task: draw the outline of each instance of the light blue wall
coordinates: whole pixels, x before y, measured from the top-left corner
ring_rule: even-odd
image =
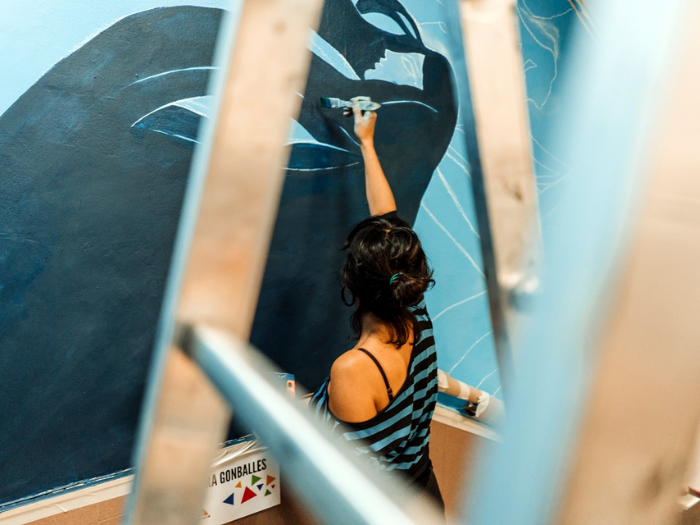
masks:
[[[30,1],[6,1],[2,3],[2,14],[0,18],[0,71],[4,72],[0,97],[0,115],[45,73],[58,62],[102,31],[128,15],[158,7],[189,5],[229,9],[236,0],[192,0],[186,3],[176,0],[122,0],[115,2],[79,2],[68,0],[34,0]]]
[[[463,133],[459,118],[449,146],[434,173],[420,205],[415,226],[420,235],[435,271],[436,287],[427,294],[428,307],[433,318],[440,366],[461,380],[500,396],[500,384],[495,355],[477,224]],[[29,2],[5,2],[0,20],[0,71],[4,72],[0,101],[0,116],[9,114],[8,109],[55,65],[119,20],[132,14],[158,7],[182,5],[177,1],[153,0],[126,0],[118,2],[96,3],[61,0],[33,0]],[[568,168],[548,152],[548,122],[560,110],[556,87],[565,50],[567,31],[572,23],[585,23],[594,38],[595,29],[582,10],[579,0],[520,0],[518,4],[534,143],[533,149],[546,243],[548,229],[557,223],[558,190],[566,180]],[[466,84],[466,74],[456,0],[401,0],[404,6],[416,21],[426,47],[446,57],[452,66],[459,100],[463,101]],[[67,197],[49,202],[41,201],[46,183],[54,190],[66,177],[75,175],[77,168],[85,170],[86,178],[78,180],[76,194],[92,181],[94,157],[87,166],[74,164],[40,166],[20,184],[36,176],[36,185],[28,195],[35,199],[36,215],[58,213],[70,223],[88,210],[102,213],[102,200],[92,193],[73,210],[72,189],[63,188]],[[8,247],[7,253],[0,242],[0,265],[24,250],[16,260],[51,262],[55,254],[37,256],[33,250],[44,249],[49,243],[35,242],[30,235],[41,235],[42,225],[27,216],[29,207],[12,203],[2,205],[8,222],[0,223],[0,238]],[[20,372],[34,378],[57,377],[66,370],[82,378],[83,361],[98,369],[100,364],[90,353],[96,346],[53,350],[46,345],[46,358],[32,361],[35,371],[19,362]],[[116,389],[128,390],[124,403],[124,423],[120,423],[121,441],[94,435],[96,442],[119,449],[122,457],[128,456],[131,430],[137,409],[142,378],[131,378],[131,382],[115,378]],[[418,63],[408,57],[403,61],[382,61],[366,76],[408,86],[420,87]],[[54,465],[46,470],[61,474],[52,481],[47,478],[22,480],[36,491],[103,473]],[[164,179],[164,185],[186,177],[190,157],[171,144],[153,142],[155,150],[161,153],[171,148],[178,168]],[[0,435],[16,445],[29,427],[40,444],[50,441],[54,435],[30,422],[26,425],[15,417],[16,438]],[[35,278],[38,284],[47,274],[24,275],[23,263],[9,268],[22,278],[18,287],[29,289]],[[388,33],[397,29],[390,19],[374,14],[365,19]],[[237,0],[191,1],[188,5],[229,9]],[[23,174],[24,156],[33,155],[29,150],[15,155],[17,173]],[[12,394],[28,405],[35,401],[28,399],[21,383]],[[24,488],[8,486],[8,498],[28,493]],[[63,256],[63,237],[56,236],[55,257]],[[31,132],[37,137],[51,136],[51,131],[35,126]],[[161,210],[164,220],[177,221],[177,211]],[[27,318],[18,315],[6,328],[14,330]],[[74,131],[73,122],[59,122],[55,128]],[[0,134],[1,146],[12,147],[13,138]],[[24,106],[11,115],[16,121],[22,110],[30,114],[32,108]],[[60,385],[48,384],[57,391],[51,398],[61,401]],[[119,283],[126,283],[134,272],[124,272]],[[28,219],[26,232],[15,225],[21,221]],[[194,102],[179,108],[200,111]],[[123,161],[131,168],[134,159],[125,154]],[[80,401],[85,394],[77,385],[75,394]],[[64,99],[58,99],[56,107],[65,111]],[[75,351],[85,353],[85,361],[75,358]],[[119,355],[111,356],[115,363],[126,362]],[[119,175],[128,172],[120,165],[114,169]],[[80,144],[66,144],[81,154]],[[24,244],[14,243],[9,234],[16,235]],[[0,279],[12,274],[1,267]],[[125,130],[124,137],[136,140],[131,131]],[[57,426],[47,419],[46,427],[56,430]],[[98,342],[111,348],[115,345],[106,340]],[[26,408],[39,409],[43,400]],[[50,87],[42,86],[42,93],[51,93]],[[15,182],[6,180],[10,188],[16,189]],[[173,198],[172,210],[177,210],[177,199]],[[122,467],[128,466],[123,460],[114,461]],[[66,438],[65,443],[70,447],[74,438]],[[124,254],[135,251],[124,245]],[[90,468],[90,457],[81,453]],[[79,249],[93,249],[88,242]],[[150,142],[135,142],[147,148]],[[13,206],[17,208],[16,216],[9,210]],[[162,249],[166,261],[168,247]],[[152,121],[153,130],[162,133]],[[27,470],[15,464],[16,471]],[[149,134],[146,141],[157,140]],[[6,474],[15,479],[10,468]],[[130,180],[125,186],[138,184]],[[154,215],[145,211],[146,219]]]
[[[459,379],[500,397],[500,383],[488,306],[473,197],[467,166],[463,132],[458,125],[450,147],[435,173],[423,200],[416,225],[436,271],[437,284],[426,298],[434,322],[440,367]],[[549,123],[560,110],[557,83],[565,54],[568,33],[572,24],[590,22],[581,10],[581,3],[567,0],[519,0],[516,10],[519,19],[533,143],[533,159],[545,235],[557,223],[558,187],[566,179],[567,167],[547,151]],[[460,102],[465,103],[465,77],[456,2],[427,2],[406,0],[405,4],[417,18],[424,21],[420,28],[450,59],[455,69]]]
[[[460,110],[457,126],[446,154],[438,167],[424,196],[415,226],[420,235],[435,272],[436,285],[427,295],[427,303],[434,323],[439,367],[459,379],[492,393],[498,393],[500,384],[495,353],[477,221],[473,198]],[[406,6],[419,21],[420,30],[429,46],[442,52],[450,61],[455,72],[456,88],[461,95],[465,92],[467,82],[457,2],[405,1]]]

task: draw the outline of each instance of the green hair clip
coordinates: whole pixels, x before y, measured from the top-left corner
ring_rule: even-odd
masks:
[[[390,285],[399,277],[400,273],[395,273],[390,279],[389,283]]]

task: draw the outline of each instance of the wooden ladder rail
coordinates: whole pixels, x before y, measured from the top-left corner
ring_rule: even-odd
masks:
[[[569,197],[560,218],[562,225],[551,242],[542,294],[536,301],[532,323],[518,342],[520,359],[513,385],[503,443],[497,451],[486,451],[481,468],[487,475],[469,496],[469,524],[480,525],[618,524],[657,525],[673,524],[679,516],[676,506],[700,417],[700,325],[697,320],[700,256],[700,127],[700,101],[695,90],[700,78],[700,35],[700,10],[693,2],[600,1],[589,7],[602,30],[594,47],[578,35],[570,52],[571,69],[565,81],[564,113],[555,129],[554,153],[572,167]]]
[[[290,117],[298,113],[311,55],[306,49],[310,29],[318,26],[323,0],[249,0],[223,20],[216,57],[220,72],[214,94],[220,98],[218,111],[195,154],[164,301],[135,453],[136,481],[127,508],[128,524],[191,524],[199,520],[208,471],[217,445],[223,441],[230,416],[226,405],[199,368],[174,345],[175,322],[194,324],[203,323],[226,331],[244,341],[248,339],[283,181],[283,168],[289,155],[285,143]]]
[[[478,222],[502,389],[507,402],[511,383],[516,370],[513,340],[523,319],[527,319],[531,296],[538,291],[542,253],[537,191],[533,166],[523,60],[520,48],[519,29],[514,0],[460,0],[461,20],[470,91],[460,104]]]

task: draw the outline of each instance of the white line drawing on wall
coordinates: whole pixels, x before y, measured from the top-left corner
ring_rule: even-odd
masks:
[[[474,342],[465,353],[452,367],[449,371],[450,375],[455,369],[469,354],[480,342],[493,333],[491,330],[490,330]]]
[[[468,225],[470,229],[478,239],[480,236],[478,232],[473,225],[469,218],[468,218],[453,189],[439,168],[435,169],[438,176],[457,209]]]
[[[471,301],[479,297],[483,296],[488,292],[482,291],[465,299],[451,305],[443,310],[433,317],[433,321],[437,320],[442,315],[456,307]]]
[[[465,256],[470,262],[476,271],[483,277],[485,277],[485,274],[469,253],[454,237],[447,229],[423,203],[421,203],[421,208],[425,210],[430,217],[445,233],[452,241],[456,246]]]

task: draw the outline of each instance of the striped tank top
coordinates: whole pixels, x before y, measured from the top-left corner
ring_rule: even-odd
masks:
[[[437,398],[437,361],[432,324],[423,300],[412,309],[421,332],[418,342],[414,345],[410,359],[407,376],[403,385],[386,407],[369,420],[357,423],[344,422],[333,415],[329,407],[328,386],[330,378],[326,379],[319,389],[313,394],[309,405],[311,410],[328,426],[332,434],[342,436],[344,440],[354,445],[358,455],[367,455],[380,470],[401,470],[412,479],[425,468],[429,461],[428,451],[430,436],[430,425]]]

